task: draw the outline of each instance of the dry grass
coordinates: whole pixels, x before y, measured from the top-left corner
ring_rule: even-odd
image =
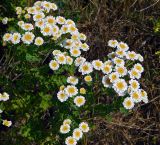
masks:
[[[160,9],[160,1],[150,0],[115,0],[111,1],[107,0],[90,0],[86,1],[76,0],[70,0],[68,8],[71,9],[71,12],[81,12],[80,23],[79,21],[78,26],[88,37],[88,43],[91,47],[90,51],[85,56],[90,60],[105,57],[109,51],[107,45],[107,41],[110,39],[116,39],[127,42],[131,49],[142,54],[145,60],[143,64],[145,68],[145,72],[143,75],[141,80],[142,86],[148,93],[149,99],[149,103],[145,105],[142,104],[136,107],[132,113],[128,116],[125,116],[119,113],[113,115],[113,119],[110,122],[102,118],[94,118],[93,122],[96,126],[95,130],[90,136],[89,140],[85,140],[84,145],[109,145],[150,144],[156,144],[160,143],[160,124],[159,120],[160,114],[160,87],[159,83],[160,79],[160,69],[159,65],[160,61],[159,56],[155,55],[155,52],[159,50],[160,46],[160,37],[153,32],[153,26],[152,19],[156,19],[159,17]]]

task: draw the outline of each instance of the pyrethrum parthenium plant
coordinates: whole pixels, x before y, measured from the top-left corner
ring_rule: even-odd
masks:
[[[18,16],[18,21],[11,22],[16,25],[8,28],[10,28],[8,33],[4,34],[3,41],[8,44],[8,52],[13,55],[16,63],[14,73],[16,73],[12,80],[11,80],[2,75],[2,79],[6,79],[6,86],[4,86],[5,90],[9,91],[13,99],[11,97],[11,105],[8,109],[8,111],[14,110],[16,115],[19,112],[18,119],[22,120],[19,125],[15,125],[13,120],[13,128],[19,128],[19,133],[30,140],[40,144],[60,144],[64,141],[66,145],[75,145],[82,140],[87,132],[92,129],[92,123],[88,121],[97,116],[104,116],[111,112],[121,110],[131,110],[138,103],[142,102],[147,103],[148,99],[147,94],[144,90],[140,88],[139,80],[144,69],[140,63],[143,61],[143,57],[133,51],[129,51],[129,47],[126,43],[115,40],[108,40],[108,46],[113,49],[104,60],[97,59],[90,62],[86,60],[83,56],[84,53],[89,50],[89,46],[85,42],[87,37],[82,33],[80,33],[74,21],[70,19],[66,19],[61,16],[57,16],[57,5],[46,1],[38,1],[34,3],[33,7],[25,7],[23,10],[20,6],[15,9]],[[104,104],[98,104],[98,99],[105,96],[110,96],[112,103]],[[13,67],[12,65],[9,69]]]

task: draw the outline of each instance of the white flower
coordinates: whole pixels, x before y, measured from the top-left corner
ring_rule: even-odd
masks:
[[[31,44],[33,41],[35,37],[35,35],[31,32],[25,32],[25,34],[23,34],[22,39],[22,41],[26,44]]]
[[[67,83],[69,83],[73,85],[79,84],[78,83],[78,78],[75,77],[75,76],[71,76],[67,78]]]
[[[56,25],[55,24],[52,28],[52,35],[54,36],[59,35],[60,37],[61,34],[59,30],[59,27]]]
[[[81,40],[85,41],[87,37],[86,36],[85,34],[81,33],[79,35],[80,40]]]
[[[35,22],[35,26],[42,29],[44,28],[45,24],[44,20],[43,19]]]
[[[86,101],[85,98],[86,97],[80,96],[76,96],[74,99],[74,104],[75,102],[76,106],[80,107],[84,105]]]
[[[115,82],[119,79],[119,74],[116,72],[114,72],[110,74],[109,75],[110,82],[114,83]]]
[[[12,34],[8,33],[5,33],[3,37],[3,41],[10,41],[12,38]]]
[[[21,28],[24,23],[24,21],[18,21],[17,25],[18,23],[18,27],[19,25]]]
[[[138,81],[136,80],[131,79],[129,82],[131,89],[131,90],[135,91],[139,89],[140,86]]]
[[[71,65],[73,62],[73,58],[69,57],[71,56],[66,56],[66,58],[67,64]]]
[[[101,70],[103,66],[103,62],[99,60],[94,60],[93,59],[92,64],[94,68],[94,69],[99,70]]]
[[[55,50],[52,52],[53,56],[55,56],[62,53],[60,50]]]
[[[57,62],[60,64],[66,64],[66,56],[63,54],[58,54],[56,57]]]
[[[0,114],[4,111],[0,109]]]
[[[84,77],[84,80],[87,82],[91,82],[92,81],[92,77],[89,75],[88,75]]]
[[[66,25],[70,25],[75,26],[75,24],[73,20],[69,19],[68,18],[65,22]]]
[[[83,131],[81,132],[85,132],[85,133],[89,131],[89,128],[88,123],[84,122],[83,122],[79,124],[79,128]]]
[[[83,51],[88,51],[89,50],[89,46],[85,43],[82,43],[80,47]]]
[[[91,63],[87,62],[84,62],[84,63],[80,65],[79,70],[79,72],[83,73],[81,74],[83,75],[91,73],[93,71],[93,67]]]
[[[116,56],[113,60],[114,64],[116,64],[118,66],[124,66],[125,63],[124,60],[117,57]]]
[[[45,36],[51,36],[52,34],[52,27],[49,25],[45,25],[45,26],[41,28],[41,33]]]
[[[116,40],[109,40],[108,42],[108,46],[113,47],[113,48],[117,47],[118,43],[118,41]]]
[[[71,56],[76,57],[80,56],[81,55],[81,51],[80,50],[76,48],[72,48],[71,50],[70,48],[70,52]]]
[[[52,16],[48,16],[45,18],[45,23],[46,21],[49,25],[53,25],[52,26],[56,24],[56,19]]]
[[[2,94],[0,92],[0,101],[5,101],[9,100],[9,94],[5,92]]]
[[[55,11],[59,8],[57,6],[55,3],[51,3],[51,9]]]
[[[32,24],[28,23],[23,23],[25,24],[22,24],[21,28],[26,31],[30,31],[34,29]]]
[[[43,12],[41,12],[39,13],[34,15],[33,18],[34,21],[38,21],[42,20],[45,16]]]
[[[64,34],[65,34],[69,32],[69,30],[68,25],[62,25],[61,30],[63,35]]]
[[[147,91],[145,91],[142,89],[140,89],[141,98],[144,103],[148,103],[148,96],[146,92]]]
[[[66,124],[62,124],[64,125],[61,125],[60,129],[60,133],[65,134],[70,132],[70,125]]]
[[[73,130],[73,138],[77,140],[77,141],[81,139],[83,135],[83,133],[81,129],[77,128]]]
[[[51,3],[46,1],[42,1],[41,5],[47,12],[48,13],[50,11],[51,7]]]
[[[65,102],[68,98],[68,96],[65,91],[62,90],[57,93],[57,97],[60,101],[61,102]]]
[[[120,44],[119,42],[117,46],[119,50],[127,51],[129,48],[127,44],[123,42],[120,42]]]
[[[123,94],[127,89],[127,84],[125,80],[123,79],[118,79],[113,85],[113,89],[119,94]]]
[[[2,19],[2,22],[5,26],[8,22],[8,18],[6,17]]]
[[[37,37],[35,40],[35,45],[39,46],[43,44],[44,42],[43,38],[41,37]]]
[[[115,53],[118,57],[122,58],[126,56],[126,52],[122,50],[120,50],[118,49]]]
[[[53,60],[51,60],[49,64],[49,67],[53,70],[58,70],[59,68],[59,63],[57,61]]]
[[[111,85],[112,85],[110,80],[108,76],[109,75],[105,75],[104,77],[103,75],[102,81],[102,85],[103,83],[104,87],[108,87],[106,88],[111,87]]]
[[[140,74],[137,70],[133,69],[129,71],[130,78],[135,79],[136,78],[137,79],[141,78],[141,72]]]
[[[69,31],[72,35],[73,34],[78,32],[78,29],[74,26],[76,25],[69,25]]]
[[[2,124],[5,126],[10,127],[12,124],[12,122],[7,120],[3,120]]]
[[[133,51],[128,51],[126,54],[126,58],[130,60],[137,60],[138,59],[137,54]]]
[[[104,74],[108,74],[112,72],[112,65],[106,64],[104,62],[103,68],[102,66],[102,71]]]
[[[21,37],[20,33],[13,33],[11,41],[13,44],[18,44],[20,41]]]
[[[144,60],[143,56],[139,54],[137,54],[137,59],[141,62],[145,61]]]
[[[68,39],[65,41],[64,42],[63,46],[64,44],[64,48],[69,49],[71,49],[73,46],[73,40],[72,39]]]
[[[79,66],[85,62],[87,60],[83,57],[78,57],[76,58],[74,64],[75,62],[75,66]]]
[[[116,71],[119,75],[121,77],[125,76],[127,74],[127,70],[126,67],[122,66],[116,66],[115,71],[116,69]]]
[[[140,73],[142,73],[144,70],[143,66],[139,63],[138,63],[136,64],[135,64],[133,68],[139,72]]]
[[[72,85],[68,85],[65,89],[66,94],[70,97],[74,96],[78,94],[78,90],[77,87],[76,87]]]
[[[134,106],[134,102],[132,98],[130,97],[128,97],[124,99],[123,104],[124,108],[128,109],[132,109]]]
[[[24,15],[25,19],[30,19],[31,17],[31,15],[30,14],[26,14]]]
[[[77,142],[75,138],[74,140],[74,138],[70,136],[71,137],[67,137],[65,141],[65,144],[68,145],[77,145]]]
[[[109,52],[107,56],[112,59],[114,59],[116,57],[116,53],[115,52],[111,52],[110,54]]]
[[[71,121],[72,122],[70,119],[66,119],[63,121],[63,125],[67,125],[65,124],[71,125]]]
[[[141,101],[142,99],[141,95],[140,90],[135,91],[134,93],[134,91],[130,93],[130,95],[133,100],[133,101],[137,103]]]
[[[65,24],[66,19],[65,18],[61,16],[57,16],[56,19],[56,21],[57,23],[62,25]]]

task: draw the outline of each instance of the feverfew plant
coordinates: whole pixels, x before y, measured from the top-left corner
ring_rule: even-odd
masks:
[[[100,81],[99,86],[104,86],[101,89],[107,92],[112,91],[115,96],[123,100],[119,106],[123,106],[126,110],[133,109],[136,104],[141,102],[148,103],[148,98],[147,93],[142,89],[140,87],[140,83],[138,82],[144,69],[140,62],[143,62],[143,57],[135,52],[129,50],[129,47],[126,43],[115,40],[108,40],[108,46],[113,48],[113,52],[109,53],[106,60],[104,61],[99,58],[90,62],[85,58],[84,59],[83,54],[90,49],[86,42],[87,36],[79,31],[74,21],[61,16],[55,16],[58,6],[54,3],[43,1],[38,1],[34,3],[33,7],[27,7],[25,8],[17,7],[16,12],[19,20],[16,25],[21,29],[17,32],[6,33],[3,37],[3,41],[11,45],[19,45],[34,46],[38,48],[50,44],[51,48],[53,44],[58,49],[53,49],[48,67],[52,70],[53,75],[62,74],[67,70],[65,82],[58,90],[55,96],[59,103],[55,104],[57,108],[63,106],[69,106],[70,108],[65,116],[70,117],[70,118],[64,120],[62,124],[59,127],[59,132],[65,139],[65,145],[76,145],[79,140],[83,138],[83,134],[88,132],[90,128],[86,118],[82,110],[92,112],[88,109],[91,108],[96,104],[93,92],[91,91],[94,87],[97,75]],[[68,136],[63,136],[64,134],[68,134]],[[10,124],[5,122],[4,124]],[[78,118],[78,123],[76,118]]]

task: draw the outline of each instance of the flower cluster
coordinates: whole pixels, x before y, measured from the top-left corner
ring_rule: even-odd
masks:
[[[66,145],[75,145],[77,144],[77,140],[78,141],[83,137],[83,133],[87,133],[89,131],[89,127],[87,123],[85,122],[81,122],[79,125],[79,127],[73,130],[72,136],[67,137],[65,141]],[[63,125],[61,125],[60,129],[60,133],[65,134],[69,133],[71,128],[71,123],[72,123],[70,119],[66,119],[63,121]]]
[[[0,101],[5,101],[9,100],[9,94],[5,92],[2,94],[0,92]],[[12,124],[12,122],[5,119],[5,120],[2,121],[2,124],[5,126],[10,127]],[[0,114],[4,111],[0,109]]]

